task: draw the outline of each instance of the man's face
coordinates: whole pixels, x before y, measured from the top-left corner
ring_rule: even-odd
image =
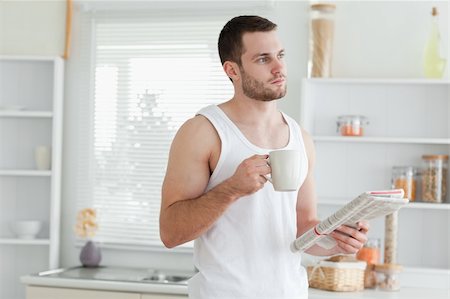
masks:
[[[243,37],[244,53],[241,58],[242,63],[239,67],[241,75],[243,93],[250,98],[261,101],[270,101],[279,99],[285,96],[287,87],[286,84],[286,68],[284,64],[284,50],[276,34],[276,31],[265,32],[245,33]]]

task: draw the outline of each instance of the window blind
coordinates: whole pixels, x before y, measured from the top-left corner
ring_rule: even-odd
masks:
[[[90,40],[92,74],[90,103],[91,115],[88,134],[83,137],[87,145],[84,150],[88,150],[85,175],[80,177],[80,197],[77,207],[82,209],[88,205],[96,209],[99,228],[95,238],[105,246],[109,244],[132,246],[162,246],[159,236],[159,217],[162,183],[165,172],[171,142],[176,132],[183,122],[194,116],[199,109],[207,105],[219,103],[231,98],[233,91],[231,83],[224,73],[217,52],[217,41],[219,33],[227,18],[211,20],[206,17],[161,17],[136,14],[132,16],[120,15],[91,15],[89,27],[93,36]]]

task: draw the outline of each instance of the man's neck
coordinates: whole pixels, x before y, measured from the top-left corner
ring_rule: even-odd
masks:
[[[219,106],[230,119],[239,129],[249,142],[259,147],[268,149],[281,148],[287,145],[289,141],[289,128],[284,118],[277,108],[276,101],[266,102],[258,101],[251,99],[248,101],[234,98],[229,101],[220,105]]]
[[[266,126],[279,121],[281,117],[280,113],[278,112],[276,100],[272,101],[261,101],[244,97],[240,98],[234,97],[230,100],[220,105],[219,105],[230,118],[235,123],[247,126],[258,126],[262,125]]]

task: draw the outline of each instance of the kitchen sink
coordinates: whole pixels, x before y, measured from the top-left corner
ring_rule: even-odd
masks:
[[[185,275],[168,275],[160,273],[156,273],[148,277],[143,278],[141,282],[168,283],[172,283],[187,284],[187,282],[191,276]]]
[[[47,271],[36,274],[42,277],[90,280],[113,281],[144,283],[167,284],[187,285],[187,281],[195,274],[192,272],[182,272],[170,270],[166,270],[122,267],[102,267],[93,268],[77,267]]]

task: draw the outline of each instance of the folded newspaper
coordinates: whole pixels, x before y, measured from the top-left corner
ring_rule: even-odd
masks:
[[[329,249],[336,245],[336,241],[331,237],[326,235],[332,232],[341,225],[345,225],[355,227],[358,222],[364,220],[368,220],[387,215],[399,210],[403,206],[408,203],[408,199],[404,198],[404,193],[403,189],[396,189],[392,190],[371,191],[363,193],[330,216],[297,238],[291,245],[292,252],[303,251],[316,244],[324,248]]]

